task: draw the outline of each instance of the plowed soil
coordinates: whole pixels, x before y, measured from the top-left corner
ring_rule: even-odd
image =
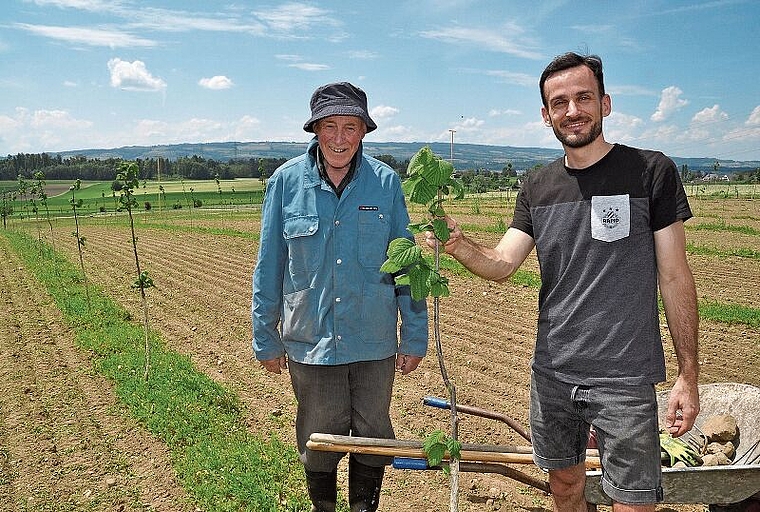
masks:
[[[123,414],[106,381],[95,375],[48,296],[43,293],[1,239],[3,304],[0,319],[0,386],[0,503],[11,503],[4,510],[193,510],[173,475],[165,449]],[[160,331],[170,348],[190,356],[197,368],[238,393],[246,407],[251,431],[275,434],[293,444],[294,400],[288,376],[266,374],[252,358],[250,343],[251,276],[258,244],[250,238],[207,234],[200,230],[179,231],[137,223],[141,264],[150,271],[158,288],[149,290],[151,326]],[[512,284],[500,285],[474,278],[451,276],[451,297],[440,300],[441,338],[447,370],[457,389],[458,402],[507,414],[527,427],[529,364],[535,333],[537,289]],[[740,382],[760,386],[760,330],[743,325],[729,325],[703,320],[701,326],[701,382]],[[128,229],[100,220],[87,220],[82,227],[87,237],[85,263],[89,278],[140,319],[139,296],[129,288],[134,272]],[[422,406],[423,396],[446,397],[432,340],[428,356],[416,372],[396,379],[392,413],[398,439],[419,439],[436,429],[449,430],[449,412]],[[701,299],[760,308],[760,261],[748,257],[689,255]],[[460,476],[460,510],[551,510],[550,496],[499,475],[465,473]],[[449,507],[449,482],[441,472],[388,470],[380,510],[444,511]],[[724,219],[730,225],[760,225],[760,202],[700,202],[691,225]],[[459,439],[467,443],[524,444],[523,440],[502,422],[460,414]],[[689,243],[722,248],[759,248],[758,236],[705,230],[688,230]],[[493,226],[500,218],[508,223],[512,204],[476,214],[464,207],[449,212],[468,225]],[[255,211],[244,218],[230,216],[206,221],[202,225],[257,233],[260,221]],[[76,261],[76,247],[69,224],[59,220],[55,228],[55,246]],[[666,334],[665,341],[669,380],[660,386],[668,389],[676,372],[674,352]],[[494,245],[501,235],[477,230],[471,236]],[[696,511],[702,506],[662,506],[658,510]],[[535,477],[545,478],[533,465],[518,468]],[[36,507],[36,502],[71,504],[57,508]],[[536,271],[535,255],[522,268]],[[339,473],[345,494],[345,463]],[[277,409],[280,422],[270,420]]]

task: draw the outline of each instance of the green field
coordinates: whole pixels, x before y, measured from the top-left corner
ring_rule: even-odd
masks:
[[[200,207],[231,207],[243,205],[260,204],[263,197],[263,184],[259,179],[239,178],[231,180],[207,180],[185,181],[141,181],[138,189],[134,190],[134,195],[141,209],[146,209],[146,202],[150,204],[150,209],[188,209],[200,203]],[[80,190],[74,191],[76,199],[81,199],[83,203],[79,213],[86,214],[112,212],[118,208],[119,193],[112,190],[110,180],[100,182],[82,182]],[[47,204],[51,215],[67,215],[71,213],[72,181],[49,180],[45,186],[45,191],[48,196]],[[5,198],[13,208],[13,214],[9,217],[27,217],[33,215],[32,197],[29,193],[21,197],[17,192],[19,187],[17,181],[0,181],[0,190],[6,194]],[[44,205],[36,198],[40,211],[44,211]]]
[[[250,205],[257,205],[262,202],[264,185],[258,178],[239,178],[230,180],[193,180],[141,181],[138,189],[133,192],[140,210],[164,211],[168,210],[204,208],[233,208]],[[114,212],[118,210],[119,193],[112,190],[110,181],[82,182],[80,190],[76,191],[76,199],[81,199],[83,203],[78,212],[83,215]],[[760,184],[703,183],[686,183],[685,188],[688,197],[708,199],[760,199]],[[71,215],[72,181],[50,180],[44,185],[48,197],[47,204],[51,216],[66,216]],[[8,220],[34,217],[32,198],[28,193],[23,196],[18,194],[18,181],[0,181],[0,190],[3,194],[3,205],[9,204],[14,212],[7,216]],[[492,191],[479,194],[468,193],[473,199],[498,197],[510,202],[518,195],[516,190],[503,191]],[[36,199],[40,215],[44,216],[44,205]]]

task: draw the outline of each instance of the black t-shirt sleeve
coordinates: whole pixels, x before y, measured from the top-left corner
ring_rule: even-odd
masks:
[[[653,169],[650,212],[652,230],[656,231],[668,226],[678,220],[687,220],[693,216],[687,198],[686,194],[675,164],[672,160],[661,153],[655,152],[651,164]]]
[[[534,238],[533,228],[529,202],[528,198],[529,194],[529,189],[528,180],[525,180],[521,189],[517,196],[513,219],[510,226],[524,232]]]

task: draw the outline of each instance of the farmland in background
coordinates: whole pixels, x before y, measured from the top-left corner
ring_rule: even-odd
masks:
[[[142,503],[123,510],[193,510],[176,505],[186,498],[165,447],[123,412],[107,381],[94,374],[87,355],[76,348],[66,323],[7,244],[2,244],[5,309],[2,315],[2,386],[13,391],[1,402],[2,486],[23,510],[69,510],[36,506],[74,496],[83,507],[70,510],[109,510],[93,503],[119,488],[126,497],[121,503]],[[203,190],[200,184],[163,183],[167,201],[158,209],[160,191],[155,183],[134,192],[139,201],[143,193],[153,207],[136,218],[141,260],[157,284],[149,293],[151,324],[171,349],[188,356],[196,368],[240,397],[249,430],[273,435],[293,445],[295,404],[287,375],[268,375],[252,360],[250,344],[251,275],[258,247],[259,210],[243,197],[261,192],[258,179],[246,186],[221,182],[222,195],[212,179]],[[717,183],[695,191],[690,200],[695,217],[687,222],[687,241],[703,317],[701,324],[700,382],[741,382],[760,386],[760,223],[760,192],[751,185],[721,187]],[[450,277],[451,297],[441,300],[442,341],[449,371],[460,403],[502,412],[527,425],[529,365],[535,333],[538,269],[535,253],[530,255],[517,278],[503,286],[475,278],[450,261],[443,272]],[[96,207],[79,221],[87,240],[84,256],[88,279],[137,319],[141,314],[139,295],[126,284],[133,280],[128,225],[124,216],[109,209],[101,214]],[[436,429],[448,430],[448,412],[422,407],[424,396],[446,396],[432,345],[419,370],[396,380],[391,412],[399,439],[420,439]],[[551,510],[550,498],[524,485],[495,475],[461,474],[460,510]],[[448,501],[448,479],[439,472],[415,472],[390,469],[381,498],[381,510],[446,510]],[[472,196],[447,205],[446,211],[460,222],[469,236],[493,246],[511,220],[515,193],[504,191]],[[71,261],[78,261],[76,242],[71,235],[73,222],[66,213],[53,216],[53,235],[33,219],[13,218],[7,227],[51,243]],[[487,419],[461,415],[460,438],[464,443],[521,444],[521,438],[504,425]],[[86,443],[104,456],[94,463],[91,450],[64,450],[61,438],[70,435],[73,421]],[[664,327],[668,378],[661,388],[672,386],[676,365],[671,342]],[[207,199],[200,208],[166,206],[187,197],[190,187]],[[111,202],[109,183],[89,186],[91,202]],[[659,510],[696,511],[702,507],[662,506]],[[420,206],[410,206],[412,219],[425,215]],[[43,404],[65,403],[65,410],[43,408]],[[46,431],[45,443],[33,442],[40,429]],[[67,478],[63,486],[56,480],[64,468]],[[345,490],[345,460],[339,478]],[[39,469],[35,472],[13,472],[22,467]],[[536,468],[520,468],[542,478]],[[225,198],[212,205],[210,199],[226,194]],[[22,409],[8,417],[8,407]],[[33,421],[18,419],[25,412]]]

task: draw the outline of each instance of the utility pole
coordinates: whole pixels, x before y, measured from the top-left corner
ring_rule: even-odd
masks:
[[[454,133],[457,131],[453,129],[449,129],[450,135],[450,160],[453,166],[454,158]]]

